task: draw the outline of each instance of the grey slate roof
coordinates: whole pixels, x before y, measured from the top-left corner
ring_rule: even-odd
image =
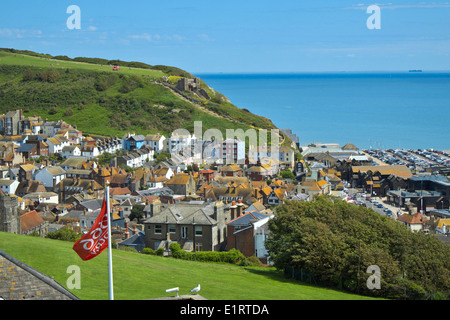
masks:
[[[227,223],[227,225],[236,226],[247,226],[251,224],[251,222],[260,220],[269,217],[268,215],[254,211],[253,212],[249,212]]]
[[[0,273],[6,282],[12,285],[0,286],[0,297],[5,300],[78,300],[80,299],[70,292],[52,278],[25,264],[0,250]]]

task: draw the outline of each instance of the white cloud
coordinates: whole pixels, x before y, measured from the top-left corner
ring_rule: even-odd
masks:
[[[12,28],[14,29],[8,28],[3,28],[1,29],[0,30],[0,37],[17,38],[41,38],[42,36],[42,31],[40,30],[34,30],[18,29]]]
[[[138,35],[131,35],[130,38],[136,40],[145,40],[151,42],[152,40],[152,35],[145,33],[144,34]]]
[[[197,37],[202,40],[207,41],[213,41],[213,40],[212,37],[211,39],[209,35],[205,34],[199,34]]]
[[[153,35],[146,33],[142,33],[144,34],[137,34],[129,36],[130,39],[137,40],[144,40],[149,42],[164,41],[182,41],[187,39],[187,38],[183,36],[178,34],[170,35],[161,35],[157,34]]]

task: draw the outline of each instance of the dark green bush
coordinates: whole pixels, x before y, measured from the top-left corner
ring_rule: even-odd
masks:
[[[143,251],[144,254],[154,255],[156,254],[155,250],[154,250],[150,248],[144,248]]]
[[[254,265],[252,261],[247,260],[243,254],[239,251],[235,249],[232,249],[228,251],[219,252],[215,251],[205,251],[189,252],[181,249],[180,245],[177,243],[173,243],[168,247],[171,251],[172,257],[179,259],[188,260],[207,262],[221,262],[234,264],[239,265]]]

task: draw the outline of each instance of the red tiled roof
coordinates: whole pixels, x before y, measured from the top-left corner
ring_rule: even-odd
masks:
[[[44,221],[42,217],[34,210],[29,212],[22,215],[21,216],[21,229],[22,233],[23,233],[44,223]]]

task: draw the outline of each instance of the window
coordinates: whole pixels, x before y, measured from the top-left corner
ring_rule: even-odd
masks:
[[[201,237],[202,235],[202,226],[195,226],[195,236],[197,237]]]
[[[169,233],[173,234],[176,233],[176,225],[172,224],[171,223],[168,227]]]
[[[188,235],[188,230],[187,226],[183,226],[181,229],[181,235],[182,239],[187,239]]]
[[[162,230],[162,226],[160,225],[155,225],[154,228],[154,233],[157,234],[161,234]]]

